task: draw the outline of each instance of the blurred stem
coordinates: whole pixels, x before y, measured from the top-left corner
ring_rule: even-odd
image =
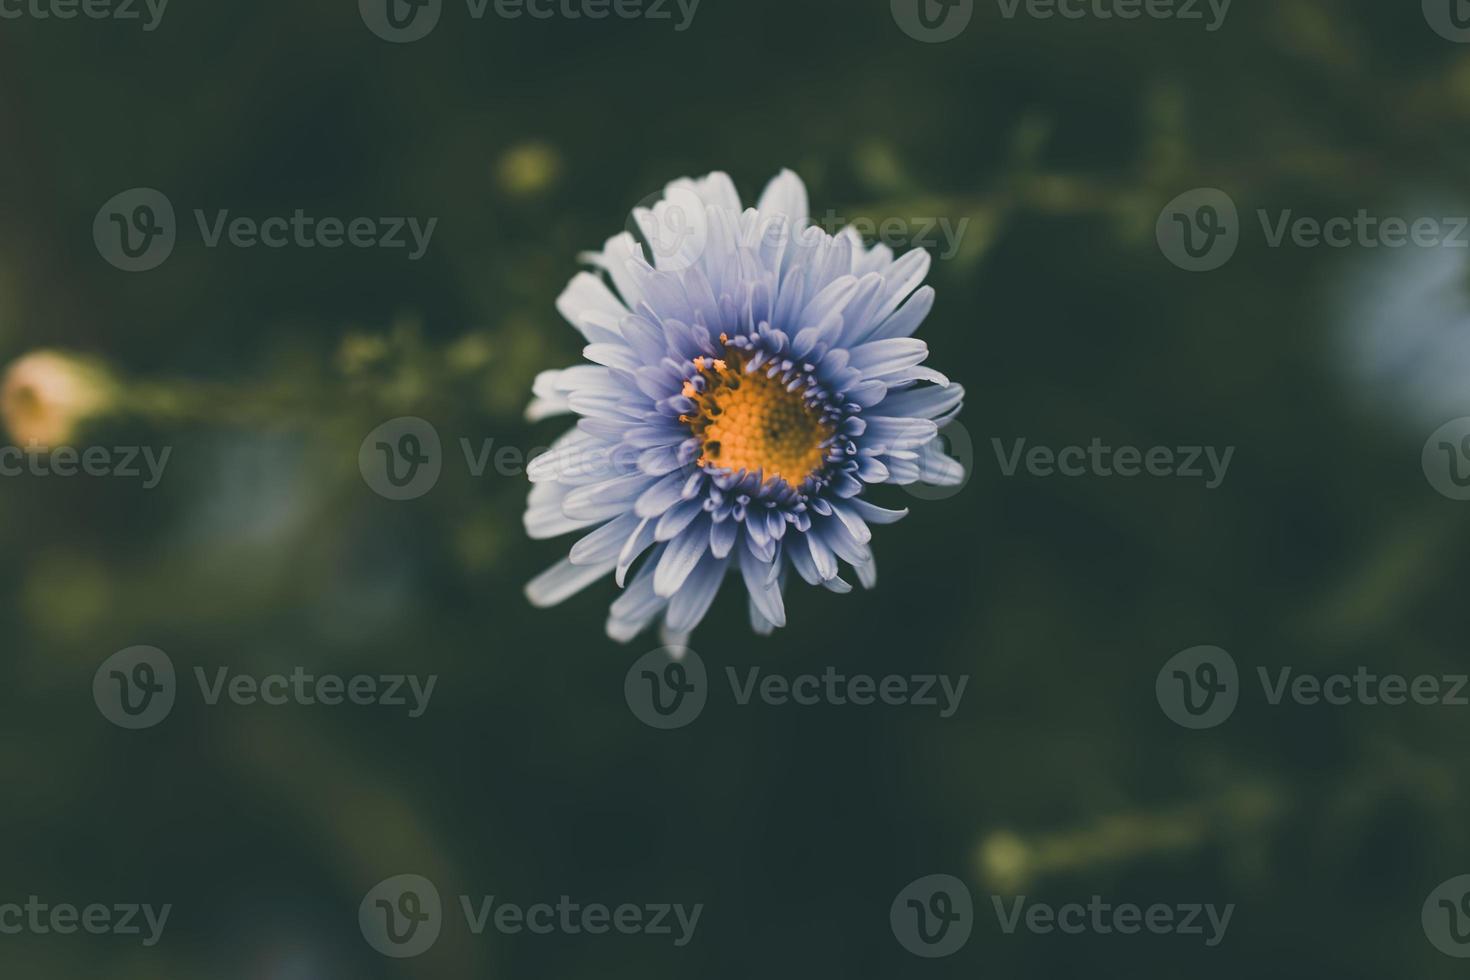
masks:
[[[1138,811],[1106,816],[1087,826],[1069,831],[1025,837],[1003,830],[992,832],[977,847],[975,858],[981,878],[990,889],[1011,894],[1040,878],[1063,873],[1082,873],[1143,858],[1193,851],[1216,839],[1255,835],[1279,818],[1289,807],[1280,788],[1259,782],[1236,786],[1216,798],[1159,812]]]
[[[279,424],[294,417],[303,417],[320,406],[298,388],[275,385],[241,385],[184,381],[130,383],[125,386],[118,407],[124,413],[140,417],[154,423],[179,423],[202,422],[228,425]]]

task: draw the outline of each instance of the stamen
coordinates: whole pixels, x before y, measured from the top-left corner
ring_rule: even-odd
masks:
[[[695,411],[679,417],[703,443],[698,466],[761,474],[765,480],[779,480],[796,489],[826,466],[836,430],[830,407],[808,385],[807,366],[767,358],[764,351],[747,352],[732,345],[727,335],[720,335],[727,348],[725,358],[697,357],[691,361],[698,375],[684,383],[682,393],[696,405]],[[764,360],[769,370],[756,371]]]

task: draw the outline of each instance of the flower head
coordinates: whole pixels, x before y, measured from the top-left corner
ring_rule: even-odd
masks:
[[[86,420],[105,411],[113,402],[113,384],[104,369],[76,356],[50,350],[38,350],[21,357],[10,365],[0,386],[0,410],[7,429],[17,443],[48,448],[63,444],[73,438],[78,427]]]
[[[587,364],[538,375],[528,418],[576,413],[578,424],[531,464],[526,528],[537,539],[584,531],[566,558],[531,582],[526,593],[536,605],[551,606],[612,573],[624,592],[612,605],[607,632],[625,642],[661,618],[667,643],[681,644],[707,611],[727,575],[739,575],[748,593],[751,626],[763,635],[786,623],[783,592],[792,573],[809,584],[847,593],[843,562],[868,589],[877,582],[869,525],[893,523],[907,514],[865,499],[872,484],[959,484],[964,470],[942,450],[937,431],[960,411],[964,389],[924,365],[928,346],[911,336],[933,306],[934,290],[922,284],[931,260],[919,248],[897,259],[883,244],[869,249],[851,227],[833,236],[809,224],[806,186],[788,170],[770,183],[756,208],[744,209],[726,174],[674,181],[652,209],[634,212],[653,249],[653,265],[630,232],[615,236],[587,260],[608,277],[580,272],[558,300],[558,310],[585,336]]]

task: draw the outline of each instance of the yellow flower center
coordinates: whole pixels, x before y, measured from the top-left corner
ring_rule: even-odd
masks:
[[[805,402],[801,390],[789,391],[780,373],[769,378],[763,368],[746,373],[747,354],[729,350],[724,359],[697,357],[692,362],[705,383],[702,392],[691,382],[686,382],[682,393],[696,404],[695,412],[680,417],[703,443],[698,466],[763,473],[765,479],[778,478],[797,488],[823,465],[827,450],[822,446],[835,430]]]

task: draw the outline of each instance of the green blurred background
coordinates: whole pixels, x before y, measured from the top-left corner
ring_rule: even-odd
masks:
[[[254,5],[174,1],[156,32],[114,22],[0,21],[0,360],[55,347],[92,359],[124,393],[83,425],[75,445],[173,447],[164,481],[0,479],[5,684],[0,684],[0,901],[174,903],[166,939],[152,950],[116,937],[0,937],[0,976],[34,978],[281,980],[506,977],[1451,977],[1462,969],[1425,940],[1419,907],[1437,883],[1470,870],[1465,752],[1470,708],[1267,706],[1256,687],[1226,726],[1188,733],[1154,702],[1155,673],[1174,652],[1206,642],[1229,648],[1243,670],[1463,672],[1468,507],[1434,493],[1418,462],[1430,431],[1470,409],[1470,254],[1448,250],[1267,249],[1255,209],[1315,215],[1467,213],[1470,51],[1431,32],[1416,2],[1240,0],[1220,32],[1178,21],[1006,20],[987,2],[958,40],[923,45],[899,31],[885,1],[704,0],[689,31],[652,21],[473,20],[453,1],[430,38],[396,47],[370,34],[350,0]],[[876,533],[880,587],[859,596],[792,590],[789,628],[760,640],[728,587],[692,644],[711,668],[971,675],[962,710],[738,707],[719,695],[687,730],[644,727],[622,701],[623,673],[657,638],[618,647],[602,635],[610,583],[547,612],[529,608],[520,589],[569,543],[525,540],[523,479],[468,474],[456,440],[543,447],[566,423],[522,420],[534,373],[574,362],[583,341],[552,308],[582,252],[625,227],[629,207],[677,176],[728,169],[748,202],[782,165],[803,174],[817,216],[971,219],[957,255],[935,263],[930,363],[966,385],[974,475],[961,494],[932,503],[886,494],[912,517]],[[684,949],[648,936],[469,936],[460,922],[423,958],[390,962],[363,943],[356,906],[375,882],[406,871],[430,876],[442,892],[541,901],[705,903],[696,940]],[[107,655],[136,643],[162,647],[180,668],[440,675],[427,715],[364,708],[203,706],[188,676],[172,718],[147,732],[115,729],[91,703],[91,676]],[[1185,936],[1002,936],[989,909],[991,892],[1045,901],[1236,902],[1228,937],[1217,949]],[[391,251],[203,248],[191,209],[441,219],[422,262]],[[1237,446],[1228,480],[1212,493],[1192,480],[1002,477],[990,440],[1083,445],[1095,436],[1114,444]],[[975,893],[980,921],[962,953],[933,963],[906,954],[888,928],[888,903],[915,877],[958,874]],[[446,443],[445,475],[427,497],[398,504],[374,495],[357,471],[358,444],[381,421],[405,414],[430,419]],[[1160,207],[1196,186],[1226,189],[1246,219],[1240,253],[1208,276],[1176,270],[1153,242]],[[90,229],[103,201],[139,185],[162,189],[180,212],[179,248],[155,271],[129,276],[99,258]]]

